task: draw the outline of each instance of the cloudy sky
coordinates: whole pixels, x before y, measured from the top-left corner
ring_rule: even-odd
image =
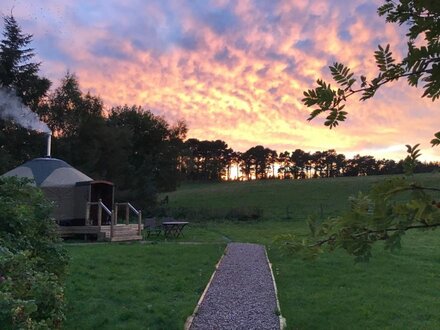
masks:
[[[83,90],[99,95],[109,109],[112,105],[131,104],[141,105],[173,123],[183,119],[189,126],[189,136],[201,139],[223,139],[235,150],[242,151],[259,144],[281,151],[299,148],[310,152],[332,148],[349,156],[358,153],[397,159],[405,154],[405,144],[422,143],[424,159],[440,160],[440,149],[432,149],[429,143],[440,122],[439,104],[421,98],[421,92],[401,81],[382,89],[374,99],[361,103],[354,99],[348,104],[349,120],[334,130],[323,127],[322,120],[307,122],[309,110],[301,104],[303,91],[313,87],[317,78],[330,79],[328,65],[340,61],[352,67],[356,73],[372,77],[377,73],[372,54],[379,44],[390,44],[396,57],[401,59],[406,42],[404,36],[405,28],[387,24],[375,11],[382,1],[372,0],[88,0],[65,0],[23,1],[3,0],[0,11],[4,15],[12,12],[25,32],[34,34],[33,46],[42,64],[41,73],[52,80],[56,86],[67,70],[77,75]]]

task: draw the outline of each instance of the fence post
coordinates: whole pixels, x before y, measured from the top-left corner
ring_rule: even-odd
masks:
[[[102,199],[99,199],[98,204],[98,226],[101,227],[102,217]]]
[[[143,211],[139,210],[138,217],[138,235],[141,235],[141,228],[142,216],[142,212]]]
[[[115,212],[112,211],[111,218],[110,236],[110,240],[111,242],[114,235],[114,226],[115,216]]]
[[[90,204],[88,201],[86,204],[86,211],[85,224],[86,226],[90,225]]]
[[[118,209],[119,207],[118,203],[115,203],[115,211],[114,209],[115,214],[114,218],[115,222],[114,224],[117,225],[118,217]]]
[[[125,222],[126,225],[130,224],[129,223],[129,206],[127,202],[126,207]]]

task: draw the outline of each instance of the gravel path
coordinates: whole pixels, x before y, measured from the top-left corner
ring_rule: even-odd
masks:
[[[256,244],[230,243],[227,247],[226,253],[221,261],[219,266],[191,325],[191,330],[206,329],[280,329],[279,318],[277,314],[277,305],[275,291],[264,247]]]

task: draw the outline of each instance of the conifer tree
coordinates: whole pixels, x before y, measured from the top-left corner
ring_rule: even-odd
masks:
[[[40,63],[31,61],[35,55],[30,45],[32,41],[32,35],[23,33],[15,18],[12,15],[3,17],[4,24],[3,37],[0,41],[0,89],[5,90],[10,93],[15,93],[25,105],[29,106],[34,111],[38,113],[40,103],[42,99],[47,93],[51,84],[47,78],[43,78],[38,75]],[[8,120],[0,119],[0,174],[25,161],[37,156],[41,156],[45,139],[42,135],[28,130],[21,127]]]
[[[4,25],[3,38],[0,42],[0,87],[14,89],[17,95],[22,99],[23,103],[35,109],[35,107],[43,96],[46,94],[51,84],[47,78],[42,78],[38,76],[39,69],[41,63],[31,61],[35,55],[30,45],[33,35],[23,33],[15,18],[12,15],[4,17]]]

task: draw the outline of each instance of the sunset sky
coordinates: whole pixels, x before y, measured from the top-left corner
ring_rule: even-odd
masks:
[[[357,153],[397,159],[405,156],[405,144],[421,143],[425,160],[440,160],[440,149],[431,148],[429,142],[440,128],[440,103],[421,98],[422,90],[407,86],[404,80],[382,89],[374,99],[361,103],[354,99],[348,103],[349,118],[346,123],[333,130],[324,127],[321,120],[307,122],[309,110],[302,103],[303,91],[314,86],[317,78],[331,80],[327,66],[338,60],[352,67],[356,73],[372,77],[378,72],[372,56],[378,44],[390,44],[396,57],[401,58],[405,49],[405,28],[385,23],[384,18],[377,15],[376,9],[383,1],[361,0],[167,0],[68,0],[21,1],[3,0],[0,11],[4,15],[13,13],[25,33],[34,34],[33,45],[41,63],[41,74],[51,79],[56,87],[67,70],[77,75],[82,89],[100,96],[108,109],[113,105],[136,104],[164,117],[170,124],[183,119],[189,127],[188,137],[225,140],[234,150],[242,151],[259,144],[281,152],[298,148],[308,151],[334,149],[349,156]]]

